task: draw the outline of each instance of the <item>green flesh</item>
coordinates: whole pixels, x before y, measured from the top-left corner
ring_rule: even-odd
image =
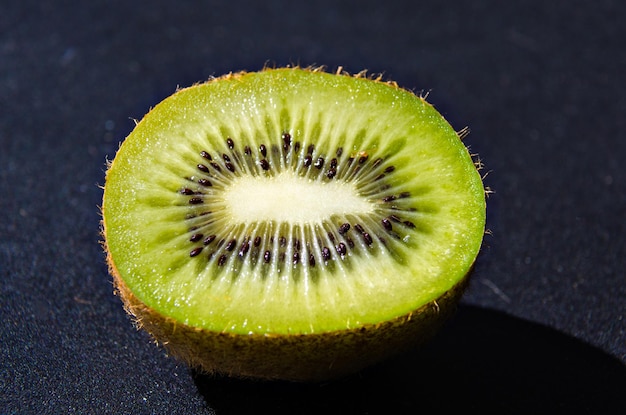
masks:
[[[118,274],[135,296],[153,310],[187,325],[217,332],[271,334],[317,333],[355,328],[400,317],[441,296],[465,277],[478,252],[484,231],[485,207],[483,184],[471,157],[451,126],[424,100],[394,86],[365,79],[297,69],[280,69],[227,77],[179,91],[154,108],[126,139],[107,174],[103,207],[103,220],[107,247]],[[310,165],[306,166],[309,144],[314,144]],[[313,165],[320,156],[325,160],[321,169]],[[332,158],[337,158],[335,171],[329,174]],[[340,225],[350,223],[350,229],[342,234]],[[268,150],[264,157],[259,148],[262,143]],[[324,247],[329,248],[330,259],[321,252]],[[200,154],[204,151],[211,155],[211,162]],[[209,244],[203,242],[211,235],[217,235]],[[229,172],[225,154],[235,172]]]

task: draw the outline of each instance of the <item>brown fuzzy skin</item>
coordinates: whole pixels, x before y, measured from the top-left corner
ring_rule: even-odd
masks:
[[[107,259],[117,293],[121,298],[128,313],[134,318],[137,328],[144,329],[171,354],[190,366],[208,374],[221,374],[233,377],[314,382],[338,378],[351,374],[400,352],[420,345],[431,338],[444,322],[454,311],[468,281],[467,277],[437,299],[403,316],[374,325],[365,325],[359,328],[317,334],[295,335],[243,335],[210,331],[185,325],[152,309],[138,299],[130,290],[121,278],[109,253]]]

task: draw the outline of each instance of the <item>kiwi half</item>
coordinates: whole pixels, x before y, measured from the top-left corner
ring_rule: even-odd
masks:
[[[346,375],[429,338],[451,311],[459,298],[482,242],[485,223],[485,192],[476,165],[457,133],[425,99],[398,87],[395,83],[318,69],[284,68],[231,74],[178,91],[149,111],[123,143],[107,171],[102,210],[102,228],[107,258],[115,284],[129,314],[171,353],[204,372],[265,379],[320,380]]]

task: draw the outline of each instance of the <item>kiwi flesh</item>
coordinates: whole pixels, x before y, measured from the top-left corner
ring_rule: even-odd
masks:
[[[291,67],[230,74],[179,90],[152,109],[127,137],[107,169],[102,208],[102,230],[107,260],[118,293],[138,326],[148,331],[168,352],[204,372],[254,378],[317,381],[344,376],[429,339],[453,310],[461,295],[481,245],[485,223],[485,193],[477,165],[453,128],[425,99],[380,78],[326,72],[318,68]]]

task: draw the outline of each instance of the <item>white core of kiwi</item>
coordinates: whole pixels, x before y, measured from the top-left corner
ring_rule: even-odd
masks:
[[[344,215],[348,214],[357,215],[372,213],[374,209],[373,204],[358,194],[353,182],[335,181],[325,183],[313,180],[297,175],[292,171],[285,171],[273,177],[249,176],[240,176],[224,189],[223,196],[227,211],[231,216],[231,220],[237,223],[246,223],[267,221],[280,223],[303,224],[321,223],[334,215]]]

